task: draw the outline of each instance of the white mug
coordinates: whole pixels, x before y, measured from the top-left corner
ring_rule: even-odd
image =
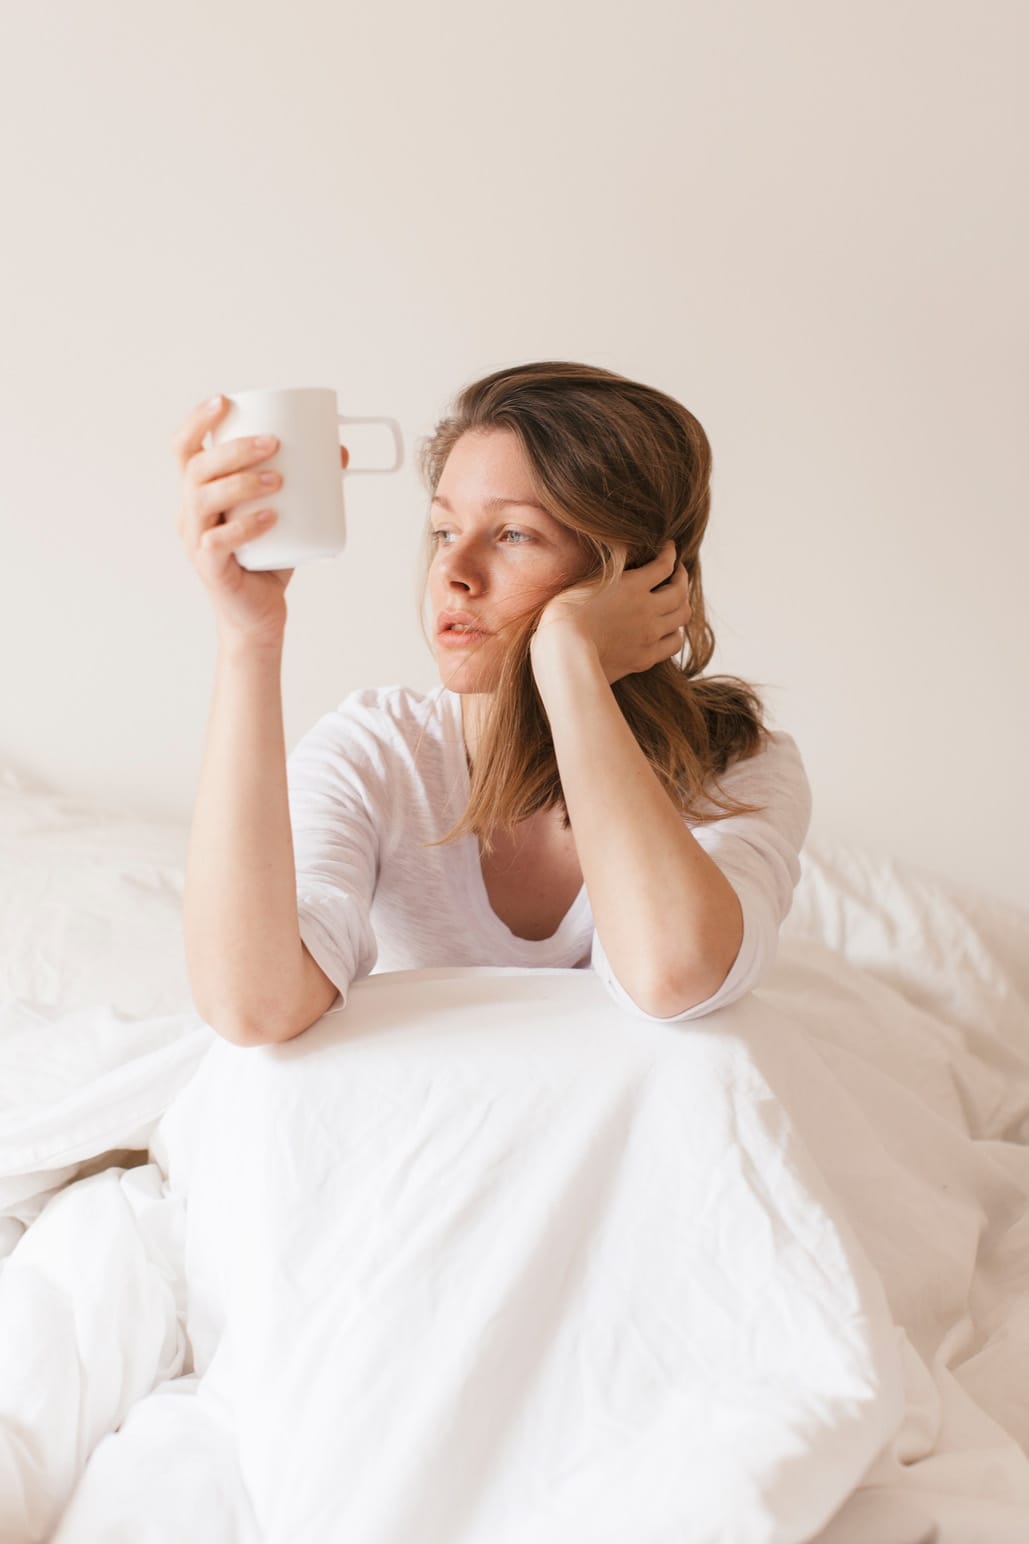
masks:
[[[276,469],[282,477],[282,486],[258,497],[243,500],[225,515],[229,519],[265,508],[273,509],[278,517],[273,527],[234,550],[237,561],[247,570],[291,569],[310,559],[336,556],[344,549],[346,534],[342,479],[354,473],[394,472],[401,466],[403,451],[399,425],[390,418],[354,418],[339,414],[336,391],[331,388],[308,387],[252,390],[225,394],[229,407],[209,434],[212,444],[265,433],[275,434],[279,447],[258,469]],[[386,423],[393,435],[395,459],[391,466],[368,468],[341,468],[339,426],[348,423]]]

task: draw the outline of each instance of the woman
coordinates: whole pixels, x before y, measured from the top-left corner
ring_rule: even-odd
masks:
[[[693,1019],[750,991],[769,967],[799,873],[798,855],[810,820],[810,791],[794,741],[763,726],[758,695],[738,679],[702,677],[715,645],[704,611],[699,553],[710,507],[710,447],[695,417],[664,393],[588,365],[546,362],[499,371],[468,387],[425,445],[422,462],[431,495],[428,590],[441,686],[428,695],[397,687],[356,692],[305,735],[286,762],[280,680],[289,572],[245,572],[232,554],[268,522],[226,518],[233,506],[263,490],[258,470],[276,445],[237,439],[203,451],[203,436],[226,408],[222,398],[193,413],[174,440],[184,482],[178,532],[215,606],[219,647],[207,742],[191,831],[184,903],[187,960],[197,1009],[220,1034],[243,1046],[298,1036],[369,970],[451,965],[593,966],[625,1007],[656,1019]]]

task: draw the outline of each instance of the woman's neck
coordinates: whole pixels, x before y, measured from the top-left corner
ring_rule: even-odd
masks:
[[[463,735],[469,768],[474,765],[477,746],[479,742],[488,702],[488,694],[473,694],[467,693],[460,696],[461,715]]]

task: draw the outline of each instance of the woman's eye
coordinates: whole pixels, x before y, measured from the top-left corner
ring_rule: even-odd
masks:
[[[526,533],[515,530],[509,530],[502,534],[508,538],[513,538],[515,544],[520,544],[531,541],[532,537]]]
[[[431,541],[436,545],[443,545],[445,541],[452,533],[443,529],[435,529],[430,532]]]

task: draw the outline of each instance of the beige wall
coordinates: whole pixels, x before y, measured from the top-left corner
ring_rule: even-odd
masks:
[[[463,382],[500,365],[541,357],[584,359],[640,377],[679,395],[704,422],[716,452],[715,505],[705,573],[722,666],[768,684],[776,720],[801,742],[815,789],[817,828],[1029,904],[1029,823],[1020,810],[1027,757],[1026,297],[1025,78],[1029,7],[990,0],[573,3],[255,4],[185,1],[169,8],[108,1],[6,9],[0,65],[0,154],[3,158],[2,337],[3,702],[0,764],[143,811],[187,819],[200,760],[214,652],[207,600],[178,548],[170,436],[187,410],[213,391],[272,384],[335,384],[349,412],[397,415],[412,447]],[[356,684],[434,680],[412,601],[423,499],[412,455],[402,475],[349,483],[350,546],[343,559],[302,569],[293,582],[285,690],[288,743]]]

